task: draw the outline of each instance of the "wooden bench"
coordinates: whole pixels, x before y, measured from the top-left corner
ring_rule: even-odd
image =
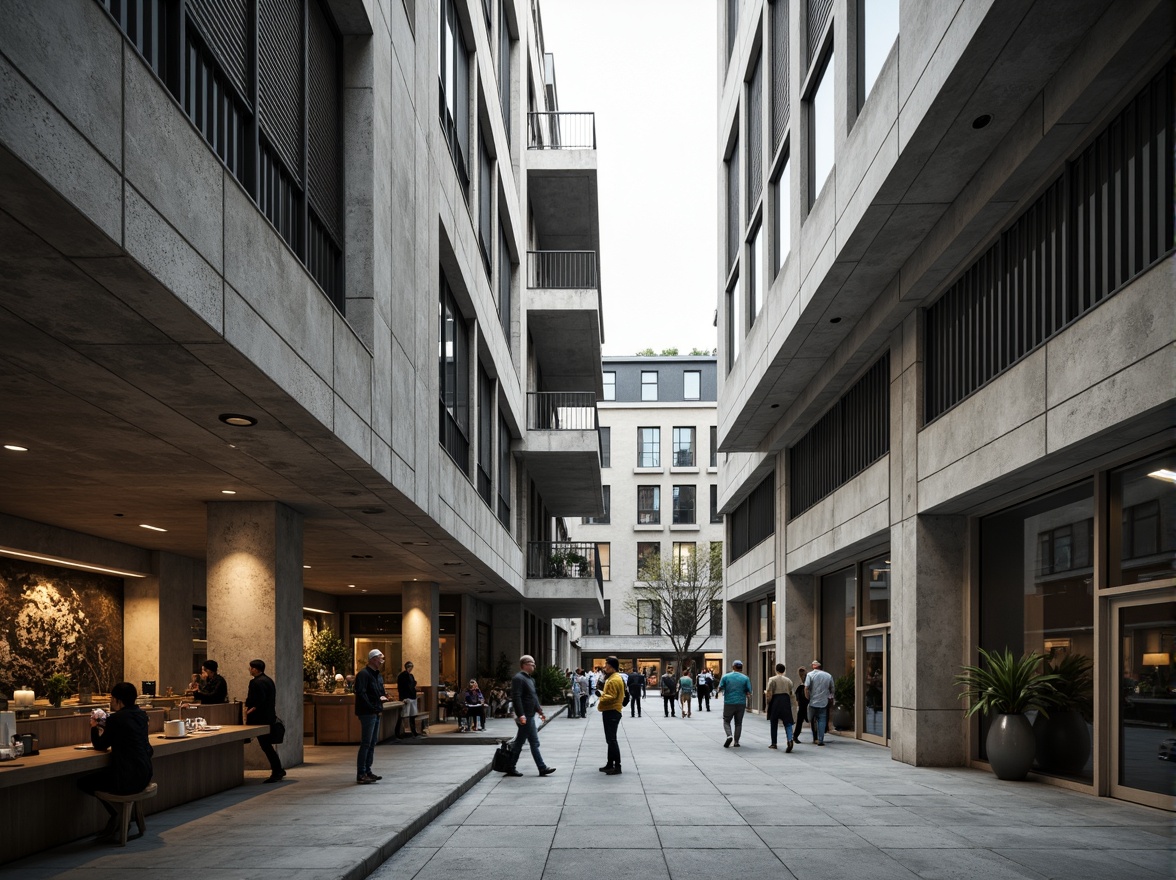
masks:
[[[142,801],[155,797],[158,792],[158,785],[152,781],[144,790],[133,794],[121,795],[98,791],[94,793],[98,799],[112,805],[119,805],[117,817],[116,839],[119,846],[125,846],[128,840],[143,836],[146,829],[144,813],[142,805]],[[132,815],[138,828],[138,833],[128,838],[129,827]]]

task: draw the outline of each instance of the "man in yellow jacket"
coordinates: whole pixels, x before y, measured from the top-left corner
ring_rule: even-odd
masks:
[[[625,696],[625,681],[618,673],[619,663],[617,657],[609,656],[605,662],[606,679],[597,706],[602,715],[604,731],[607,744],[607,764],[599,769],[608,775],[620,775],[622,771],[617,733],[621,719]]]

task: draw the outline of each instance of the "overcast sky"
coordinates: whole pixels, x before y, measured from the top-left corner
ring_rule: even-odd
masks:
[[[560,110],[595,112],[598,152],[601,241],[600,266],[606,355],[629,355],[649,346],[659,351],[676,346],[682,355],[697,347],[710,351],[718,344],[713,319],[716,306],[717,249],[716,64],[718,5],[714,0],[540,0],[546,47],[554,56]]]

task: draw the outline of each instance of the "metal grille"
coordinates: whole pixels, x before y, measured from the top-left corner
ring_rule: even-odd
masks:
[[[224,74],[237,90],[240,96],[247,98],[249,76],[248,72],[250,12],[248,0],[187,0],[186,8]]]
[[[529,289],[596,289],[598,285],[596,251],[529,251],[527,255],[527,285]]]
[[[212,55],[203,45],[195,32],[188,30],[184,61],[184,90],[180,100],[185,112],[216,154],[240,183],[248,186],[247,138],[252,119],[245,105],[240,102],[219,71]]]
[[[771,7],[772,51],[772,151],[774,155],[778,149],[787,130],[790,113],[788,2],[784,0],[774,0]]]
[[[926,361],[924,420],[930,422],[985,385],[1171,251],[1174,245],[1172,67],[1170,63],[1095,139],[975,263],[926,311],[924,325]]]
[[[497,487],[497,513],[499,521],[510,531],[510,516],[511,454],[510,449],[511,437],[508,425],[500,415],[498,429],[498,464]]]
[[[727,167],[727,262],[728,270],[733,267],[738,257],[740,243],[739,188],[739,143],[736,137],[729,157],[726,161]]]
[[[309,3],[308,8],[307,86],[308,141],[307,168],[308,197],[321,222],[336,239],[341,238],[340,217],[341,213],[340,158],[341,151],[340,120],[339,43],[318,3]]]
[[[736,560],[774,533],[775,525],[774,499],[775,495],[775,474],[773,471],[753,489],[746,499],[737,506],[727,518],[728,526],[728,541],[730,549],[729,563]]]
[[[889,451],[890,417],[889,353],[885,353],[789,451],[789,518],[793,519],[860,473]]]
[[[820,47],[819,42],[831,14],[833,4],[833,0],[807,0],[807,65],[812,64]]]
[[[752,78],[749,84],[747,114],[748,112],[747,211],[749,219],[760,197],[762,189],[762,122],[763,82],[762,78],[763,58],[762,53],[757,61]]]
[[[527,392],[527,430],[550,430],[593,431],[597,430],[597,404],[594,392]]]
[[[158,76],[166,81],[167,77],[169,14],[170,0],[98,0]]]
[[[302,144],[302,118],[303,92],[301,3],[297,0],[259,0],[259,50],[258,79],[259,122],[271,145],[295,179],[300,180],[303,153]]]
[[[345,295],[343,281],[343,252],[332,235],[326,228],[313,209],[308,214],[308,222],[307,251],[304,262],[306,266],[319,285],[341,312],[345,310]]]
[[[480,128],[478,198],[479,202],[478,221],[478,231],[479,243],[484,266],[489,274],[491,265],[491,257],[493,250],[493,162],[486,148],[487,138]]]
[[[494,420],[493,415],[494,383],[481,364],[478,365],[478,389],[477,490],[487,505],[494,509],[494,498],[492,488],[492,473],[494,468],[493,443],[493,430]]]
[[[289,245],[296,250],[300,250],[299,220],[301,213],[299,209],[299,194],[296,184],[268,143],[263,141],[260,146],[258,193],[258,204],[262,211]]]

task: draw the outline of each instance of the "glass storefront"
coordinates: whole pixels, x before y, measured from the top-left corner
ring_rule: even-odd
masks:
[[[1083,659],[1092,662],[1094,657],[1093,483],[1085,482],[981,520],[980,588],[979,595],[980,617],[979,645],[990,651],[1011,650],[1014,655],[1031,652],[1042,654],[1051,668],[1059,668],[1063,661]],[[1091,714],[1089,697],[1081,705],[1084,751],[1083,759],[1052,763],[1048,755],[1039,755],[1037,770],[1090,781],[1093,775]],[[982,718],[980,730],[980,757],[986,758],[984,743],[990,719]],[[1034,723],[1040,727],[1046,719],[1037,720],[1034,712]]]
[[[1173,729],[1176,724],[1176,668],[1172,665],[1176,654],[1176,601],[1158,601],[1141,604],[1125,604],[1117,609],[1117,685],[1114,689],[1117,744],[1117,786],[1173,797],[1176,792],[1176,739]]]

